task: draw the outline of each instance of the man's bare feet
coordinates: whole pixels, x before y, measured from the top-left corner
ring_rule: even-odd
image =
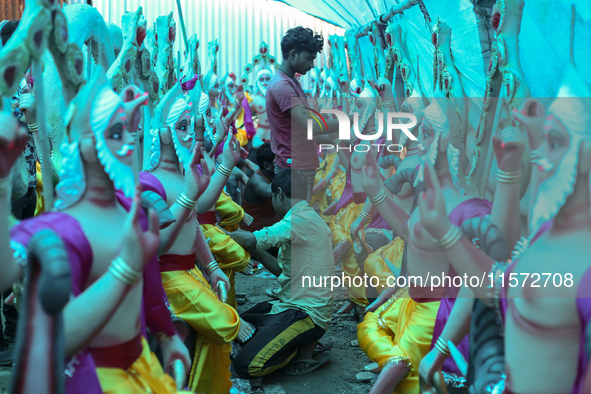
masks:
[[[243,344],[250,340],[254,334],[256,330],[251,324],[245,321],[242,318],[240,319],[241,323],[237,339],[240,344]]]

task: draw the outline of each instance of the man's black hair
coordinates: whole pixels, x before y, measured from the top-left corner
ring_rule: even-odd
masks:
[[[299,26],[288,30],[282,39],[281,44],[283,59],[288,59],[290,51],[294,49],[298,55],[305,50],[313,54],[322,52],[324,41],[323,36],[319,34],[315,34],[310,28],[306,28]]]
[[[307,179],[299,170],[283,169],[276,174],[271,184],[272,192],[275,196],[278,192],[278,188],[281,188],[284,192],[287,198],[301,199],[304,200],[307,198]]]
[[[256,160],[258,165],[261,166],[266,163],[270,163],[272,164],[276,156],[274,152],[272,151],[271,147],[270,142],[265,142],[265,143],[258,147],[256,151]]]
[[[11,38],[16,29],[17,29],[19,25],[19,21],[17,20],[12,20],[4,24],[0,30],[0,38],[2,42],[2,46],[6,45],[7,41]]]

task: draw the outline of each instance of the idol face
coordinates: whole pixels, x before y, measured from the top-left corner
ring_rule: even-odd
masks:
[[[193,134],[190,130],[190,111],[186,110],[180,117],[178,121],[176,122],[174,131],[181,146],[187,149],[191,149],[193,144],[194,138]]]
[[[214,100],[219,96],[220,92],[220,86],[216,79],[216,82],[212,88],[211,89],[210,87],[209,94],[210,99]]]
[[[127,116],[126,118],[124,107],[120,106],[115,112],[111,119],[107,128],[104,132],[105,145],[111,154],[122,164],[128,166],[132,166],[132,155],[135,148],[135,142],[134,137],[127,127]]]
[[[541,144],[534,153],[534,160],[537,165],[534,168],[534,176],[540,183],[553,176],[559,164],[568,152],[571,142],[571,137],[563,123],[559,119],[552,115],[546,118],[544,125],[544,138]]]
[[[268,86],[269,82],[271,78],[271,76],[267,74],[264,74],[259,77],[258,81],[261,87],[263,87],[265,90]]]
[[[429,151],[434,141],[435,133],[433,127],[428,120],[424,119],[423,120],[419,129],[419,133],[418,140],[419,142],[418,147],[419,151],[418,155],[421,157],[425,156]]]

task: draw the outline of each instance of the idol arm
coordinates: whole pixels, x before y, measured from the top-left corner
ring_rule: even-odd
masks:
[[[217,170],[211,177],[210,183],[207,189],[198,200],[197,212],[201,214],[208,212],[215,204],[219,198],[228,179],[228,176],[223,175]]]
[[[109,270],[77,297],[72,299],[65,307],[63,311],[65,347],[66,358],[70,358],[86,347],[106,325],[109,322],[126,295],[130,287],[115,277]],[[141,281],[134,285],[141,286]]]
[[[176,220],[172,225],[160,230],[160,247],[158,251],[159,256],[166,254],[174,244],[176,240],[190,216],[195,212],[180,205],[175,201],[169,208],[170,211]]]
[[[505,183],[497,181],[491,216],[492,222],[501,229],[507,243],[508,253],[511,253],[521,236],[520,192],[521,182]]]
[[[444,328],[440,336],[445,340],[445,344],[449,339],[455,345],[457,346],[469,332],[472,314],[474,299],[474,294],[470,288],[463,286],[465,287],[461,287]]]

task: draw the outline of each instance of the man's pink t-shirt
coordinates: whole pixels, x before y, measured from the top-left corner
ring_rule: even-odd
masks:
[[[309,107],[305,93],[297,81],[280,70],[272,77],[269,83],[266,96],[266,104],[269,123],[271,130],[271,147],[276,156],[274,163],[283,168],[292,168],[301,170],[317,168],[319,164],[316,139],[308,140],[306,129],[292,122],[291,115],[286,111],[300,104]]]

